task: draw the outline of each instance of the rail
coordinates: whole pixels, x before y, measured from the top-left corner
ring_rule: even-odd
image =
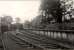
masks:
[[[41,29],[23,29],[25,30],[34,32],[38,34],[46,36],[50,38],[58,40],[68,42],[72,42],[70,43],[74,44],[74,30],[53,30]]]
[[[37,35],[38,34],[38,36],[44,36],[40,38],[47,37],[46,39],[48,38],[50,40],[50,39],[54,40],[54,42],[51,43],[55,43],[58,42],[57,44],[59,44],[60,46],[69,47],[71,48],[71,47],[74,48],[74,34],[73,35],[74,31],[73,30],[46,30],[46,29],[25,29],[23,31],[26,31],[29,32],[30,34],[36,34]],[[55,41],[57,41],[55,42]],[[33,36],[33,35],[32,35]]]
[[[44,32],[48,31],[53,32],[51,31],[56,32],[67,32],[72,33],[73,32],[74,34],[74,30],[54,30],[42,29],[34,29],[28,28],[30,29],[26,28],[23,30],[29,30],[40,31],[46,31]]]
[[[1,38],[3,46],[3,50],[8,50],[8,48],[6,44],[5,43],[3,34],[1,32]],[[7,39],[7,36],[6,37]]]

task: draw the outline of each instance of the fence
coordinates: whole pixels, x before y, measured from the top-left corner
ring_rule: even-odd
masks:
[[[46,37],[58,40],[64,41],[67,42],[65,41],[69,42],[73,42],[74,40],[74,30],[52,30],[40,29],[24,29],[26,30],[34,32],[37,34],[46,36]]]

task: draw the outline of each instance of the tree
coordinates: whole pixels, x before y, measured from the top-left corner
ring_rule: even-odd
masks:
[[[11,22],[12,24],[13,20],[11,16],[4,16],[2,17],[1,18],[1,23],[0,21],[1,25],[1,31],[2,33],[6,31],[10,30]]]
[[[10,24],[14,21],[13,20],[11,16],[5,16],[1,18],[1,24],[6,25]]]
[[[21,21],[19,17],[18,17],[14,19],[16,20],[16,26],[17,30],[20,29],[20,23],[21,25],[20,21]]]
[[[25,22],[24,20],[24,28],[29,28],[31,23],[30,22],[26,20]]]
[[[46,18],[47,15],[49,17],[47,19],[51,17],[49,16],[50,14],[54,17],[52,18],[55,18],[58,23],[61,23],[62,21],[62,16],[63,8],[60,7],[61,5],[59,1],[57,0],[49,0],[51,1],[47,0],[46,1],[44,0],[43,1],[41,5],[41,9],[40,10],[42,11],[42,15]],[[44,14],[45,14],[45,15],[44,16]],[[48,21],[49,21],[49,20],[48,19]]]
[[[73,0],[61,0],[61,3],[65,3],[63,4],[64,6],[62,7],[65,7],[66,11],[64,13],[64,18],[65,16],[64,21],[70,21],[70,20],[72,17],[72,12],[74,8],[73,7]]]
[[[67,11],[72,8],[72,4],[67,4],[67,2],[71,1],[69,0],[41,0],[42,2],[41,6],[40,11],[43,17],[44,20],[41,20],[44,21],[46,19],[47,19],[49,23],[49,21],[48,19],[50,18],[49,14],[50,14],[53,16],[51,17],[55,19],[57,23],[62,23],[62,18],[66,17],[64,16],[68,14],[69,14],[70,17],[71,15],[71,11]],[[48,18],[46,18],[47,17],[48,15]],[[70,7],[71,7],[71,8],[70,9]]]
[[[21,21],[19,17],[17,17],[16,19],[15,17],[16,23],[20,23],[20,21]]]

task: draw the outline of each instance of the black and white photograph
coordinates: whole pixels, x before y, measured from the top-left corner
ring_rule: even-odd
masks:
[[[0,50],[74,50],[74,0],[0,0]]]

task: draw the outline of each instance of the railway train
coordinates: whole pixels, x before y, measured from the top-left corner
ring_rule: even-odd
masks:
[[[7,31],[8,31],[8,26],[6,25],[1,25],[1,33],[3,33]]]
[[[5,33],[3,32],[14,30],[19,29],[23,29],[23,26],[20,24],[17,28],[17,25],[15,24],[11,24],[10,26],[6,25],[2,25],[0,26],[1,30],[1,33]]]

